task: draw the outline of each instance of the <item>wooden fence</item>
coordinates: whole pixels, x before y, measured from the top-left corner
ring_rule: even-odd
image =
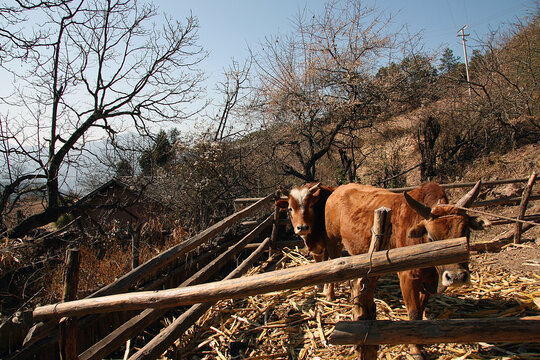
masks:
[[[58,320],[62,317],[72,317],[77,319],[80,339],[83,330],[91,327],[105,317],[104,313],[130,310],[131,316],[109,334],[90,346],[83,346],[79,342],[78,359],[102,359],[116,350],[164,315],[168,308],[180,305],[193,305],[142,348],[132,355],[129,359],[156,358],[167,348],[219,299],[238,298],[272,291],[343,280],[361,276],[369,268],[372,275],[437,264],[465,261],[468,253],[463,238],[374,253],[369,262],[366,254],[262,274],[236,280],[267,250],[279,246],[277,242],[279,219],[279,210],[271,207],[274,195],[263,198],[253,199],[237,199],[234,206],[249,205],[204,231],[158,255],[84,299],[35,308],[31,316],[40,320],[28,334],[22,349],[12,354],[8,359],[27,359],[43,353],[44,348],[53,346],[57,349],[58,338]],[[157,291],[132,291],[160,289],[166,281],[162,276],[153,280],[149,278],[162,271],[181,257],[212,239],[222,232],[240,223],[257,212],[264,212],[268,216],[240,240],[224,249],[216,250],[217,255],[175,288]],[[247,247],[252,253],[221,282],[205,283]],[[534,177],[486,182],[486,186],[528,181],[532,188]],[[500,202],[491,201],[489,205],[512,202],[525,203],[540,196],[529,192],[527,199],[496,199]],[[347,324],[336,328],[343,333],[351,332],[361,334],[361,324]],[[374,344],[370,337],[355,335],[347,340],[336,340],[359,345],[358,338],[368,339]],[[261,242],[250,243],[271,227],[271,234]],[[444,184],[444,188],[470,187],[472,184]],[[533,321],[518,322],[536,329],[538,325],[538,318]],[[537,215],[526,215],[521,216],[522,221],[533,221]],[[181,264],[171,272],[186,272]],[[478,201],[473,207],[488,206]],[[393,191],[406,191],[412,188],[401,188]],[[342,339],[348,335],[333,337]],[[523,225],[521,232],[527,230]]]

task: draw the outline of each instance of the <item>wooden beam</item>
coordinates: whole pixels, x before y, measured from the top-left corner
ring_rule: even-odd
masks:
[[[521,197],[503,197],[503,198],[488,200],[474,202],[470,207],[474,208],[475,207],[485,207],[497,205],[514,205],[520,203],[522,199]],[[539,200],[540,198],[540,194],[529,195],[529,200]]]
[[[153,258],[124,275],[115,281],[86,297],[86,299],[121,293],[126,291],[132,286],[143,278],[147,274],[154,272],[158,269],[165,266],[205,242],[211,240],[214,236],[270,204],[275,194],[271,194],[263,198],[259,199],[259,201],[244,209],[233,214],[198,234],[159,254]],[[52,330],[57,326],[57,322],[56,321],[45,324],[43,323],[36,324],[31,330],[25,340],[24,345],[28,346],[41,339],[48,336]]]
[[[301,249],[305,247],[305,242],[300,238],[296,239],[295,239],[287,241],[277,241],[273,243],[272,248],[276,249],[288,247],[291,248],[299,247]],[[246,245],[245,249],[248,250],[252,250],[258,248],[260,245],[260,243],[253,243]]]
[[[150,359],[157,358],[177,339],[199,319],[214,303],[194,304],[189,310],[173,321],[167,328],[163,330],[142,348],[136,353],[131,356],[128,360]],[[224,279],[232,279],[240,276],[247,271],[256,260],[261,256],[271,243],[271,238],[266,238],[255,251]]]
[[[79,360],[86,360],[101,359],[107,356],[119,347],[129,339],[131,339],[165,314],[168,309],[146,309],[123,324],[85,351],[79,356]],[[273,219],[273,215],[271,215],[248,234],[234,245],[230,247],[227,251],[223,251],[219,256],[189,278],[179,285],[179,288],[201,283],[207,280],[214,275],[236,255],[242,250],[245,245],[251,241],[263,230],[270,226]]]
[[[409,269],[427,267],[443,264],[464,262],[468,261],[468,247],[466,238],[458,238],[405,247],[368,254],[354,256],[265,273],[241,279],[234,279],[182,288],[150,292],[136,292],[68,302],[37,307],[33,312],[34,319],[38,320],[51,317],[78,316],[84,314],[134,310],[148,308],[164,308],[232,298],[240,298],[279,290],[300,288],[304,286],[348,280],[364,276],[369,272],[371,277]]]
[[[348,321],[338,322],[329,338],[330,343],[336,345],[367,345],[386,344],[390,345],[407,344],[469,343],[478,342],[514,342],[519,343],[540,342],[540,316],[521,318],[490,318],[430,320],[393,321],[389,320],[363,321]]]
[[[127,290],[130,286],[144,277],[144,275],[164,266],[171,262],[182,255],[194,249],[203,243],[211,239],[217,234],[221,232],[260,209],[264,206],[269,204],[274,195],[270,194],[256,203],[240,211],[233,214],[187,240],[161,253],[120,278],[114,282],[93,293],[89,297],[98,297],[121,292]]]
[[[537,175],[536,172],[533,172],[529,179],[527,184],[524,189],[522,195],[522,199],[520,205],[519,212],[517,218],[519,220],[521,220],[525,214],[527,206],[535,180]],[[515,229],[514,243],[519,244],[521,241],[522,225],[520,222],[516,222]]]

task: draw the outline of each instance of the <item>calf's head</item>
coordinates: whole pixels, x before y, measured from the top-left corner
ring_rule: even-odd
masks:
[[[306,236],[312,232],[314,224],[317,220],[316,215],[315,206],[319,200],[321,191],[320,187],[320,183],[311,183],[303,186],[294,188],[288,193],[286,193],[287,199],[281,199],[276,201],[275,205],[280,208],[284,209],[288,209],[289,214],[294,231],[297,235]]]
[[[405,199],[411,208],[425,219],[413,226],[408,231],[408,237],[415,238],[425,237],[429,241],[434,241],[462,237],[466,237],[469,242],[470,230],[481,230],[490,224],[487,219],[480,217],[467,215],[466,211],[462,209],[471,205],[477,195],[482,182],[478,182],[475,187],[454,205],[440,204],[431,208],[415,200],[405,193]],[[437,267],[439,275],[439,291],[443,291],[446,287],[463,285],[470,282],[470,277],[468,263],[461,263],[459,264],[450,264]]]

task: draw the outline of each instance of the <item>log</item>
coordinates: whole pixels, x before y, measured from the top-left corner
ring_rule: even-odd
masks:
[[[525,178],[505,179],[489,181],[482,181],[482,186],[493,186],[514,183],[523,183],[528,181],[530,177],[523,177]],[[461,188],[468,188],[475,185],[477,182],[467,182],[465,183],[458,183],[440,184],[442,188],[446,189]],[[261,200],[261,198],[239,198],[234,200],[236,209],[236,204],[247,204],[256,202]],[[414,186],[398,188],[388,188],[386,189],[392,192],[406,192],[415,189],[420,185]],[[519,202],[521,198],[507,198],[506,203],[512,203]],[[488,204],[497,204],[497,200],[492,200],[486,201]],[[535,199],[536,200],[540,199],[540,194],[538,195],[533,195],[531,199]],[[480,206],[490,206],[488,205],[477,205]],[[475,207],[474,203],[471,207]],[[493,203],[488,202],[493,201]]]
[[[477,207],[487,207],[497,205],[514,205],[520,203],[522,199],[521,197],[506,197],[497,199],[490,200],[478,201],[473,203],[470,207],[472,208]],[[535,195],[530,195],[529,200],[539,200],[540,198],[540,194],[533,194]]]
[[[93,298],[121,292],[126,290],[133,284],[141,279],[144,275],[168,264],[184,254],[194,249],[203,243],[211,239],[217,234],[221,232],[260,209],[265,205],[267,205],[274,195],[270,194],[256,203],[240,211],[233,214],[187,240],[161,253],[115,281],[99,290],[89,296]]]
[[[490,222],[492,226],[494,226],[512,224],[516,223],[515,219],[504,219],[500,220],[490,219]],[[529,215],[524,215],[522,219],[522,220],[527,221],[532,223],[534,222],[538,222],[539,219],[540,221],[540,214],[531,214]]]
[[[147,309],[120,326],[98,342],[85,351],[79,356],[79,360],[101,359],[107,356],[129,339],[131,339],[165,314],[168,309]],[[214,275],[230,260],[241,251],[244,246],[252,240],[272,223],[273,216],[271,215],[257,227],[239,241],[181,284],[180,283],[179,288],[204,282]]]
[[[181,243],[163,252],[119,278],[115,281],[88,296],[87,299],[92,298],[125,292],[132,286],[143,278],[146,274],[154,272],[158,269],[165,266],[205,242],[211,239],[216,235],[259,210],[270,203],[275,194],[271,194],[248,207],[231,215],[200,233]],[[55,328],[58,323],[55,322],[44,324],[37,324],[27,336],[24,342],[25,346],[30,345],[39,340],[49,335],[51,330]]]
[[[521,220],[525,214],[527,206],[532,189],[533,186],[536,179],[536,172],[533,172],[522,194],[522,199],[520,205],[519,212],[517,218],[519,220]],[[514,243],[519,244],[521,241],[522,225],[520,222],[516,222],[515,229]]]
[[[295,240],[283,241],[276,241],[272,246],[273,249],[279,249],[287,247],[290,248],[296,248],[294,247],[304,248],[305,244],[303,240],[301,239],[293,239]],[[246,245],[245,249],[247,250],[251,250],[255,249],[259,247],[261,243],[253,243]]]
[[[128,360],[148,359],[157,358],[175,341],[201,317],[214,303],[195,304],[187,311],[171,323],[166,329],[162,331],[136,353],[131,356]],[[271,243],[271,238],[267,238],[257,249],[232,272],[224,279],[230,279],[238,277],[245,273],[249,268],[263,253],[267,249]]]
[[[60,320],[59,329],[59,351],[61,360],[76,360],[78,355],[77,348],[77,318],[65,317]],[[66,257],[64,275],[64,282],[62,300],[63,302],[76,300],[79,277],[80,251],[77,247],[77,249],[70,249],[66,250]]]
[[[233,298],[241,298],[279,290],[300,288],[304,286],[347,280],[364,276],[370,271],[370,277],[416,268],[430,267],[442,264],[468,262],[468,248],[467,239],[463,237],[377,252],[371,255],[365,254],[331,260],[315,264],[310,264],[290,269],[279,270],[240,279],[234,279],[182,288],[150,292],[138,292],[106,296],[98,298],[86,299],[37,307],[32,314],[35,320],[39,320],[52,317],[77,316],[84,314],[134,310],[149,308],[165,308]]]
[[[513,229],[500,234],[490,241],[486,242],[480,242],[471,244],[470,249],[472,251],[476,251],[480,252],[485,251],[497,251],[509,243],[514,237],[515,229]],[[534,226],[530,224],[525,224],[522,228],[522,234]]]
[[[519,343],[540,342],[540,316],[520,318],[493,318],[426,320],[393,321],[389,320],[365,321],[348,321],[338,322],[329,338],[330,343],[336,345],[367,345],[386,344],[390,345],[407,344],[469,343],[478,342],[514,342]]]

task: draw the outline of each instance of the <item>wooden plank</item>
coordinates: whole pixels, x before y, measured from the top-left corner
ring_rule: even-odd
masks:
[[[338,322],[329,339],[330,343],[336,345],[367,345],[386,344],[390,345],[407,344],[469,343],[478,342],[512,342],[521,343],[540,342],[540,316],[521,318],[491,318],[428,320],[393,321],[389,320],[365,321],[350,321]]]
[[[521,220],[525,214],[526,210],[533,186],[537,176],[536,172],[533,172],[529,179],[529,180],[523,191],[519,211],[517,218],[519,220]],[[519,244],[521,241],[522,225],[520,222],[516,222],[515,229],[514,243]]]
[[[131,339],[165,314],[168,309],[146,309],[120,326],[80,355],[79,360],[101,359],[107,356],[119,347],[129,339]],[[251,241],[272,223],[273,215],[271,215],[243,238],[204,267],[177,287],[179,288],[204,282],[214,275],[231,259],[241,251],[245,245]]]
[[[275,271],[240,279],[234,279],[182,288],[150,292],[141,292],[113,295],[91,299],[86,299],[37,307],[33,312],[34,319],[38,320],[51,317],[78,316],[83,314],[133,310],[148,308],[165,308],[233,298],[239,298],[286,289],[294,289],[309,285],[323,284],[330,282],[343,281],[365,276],[370,268],[370,275],[376,276],[408,269],[427,267],[443,264],[464,262],[468,261],[468,247],[466,237],[440,241],[377,252],[371,255],[365,254],[331,260],[315,264],[310,264],[294,268]]]
[[[128,360],[133,360],[159,358],[160,355],[204,314],[214,303],[203,303],[194,305],[187,311],[171,323],[167,328],[162,331],[136,353],[131,356]],[[240,276],[247,271],[256,260],[261,256],[271,243],[271,238],[266,238],[255,251],[224,279],[232,279]]]

